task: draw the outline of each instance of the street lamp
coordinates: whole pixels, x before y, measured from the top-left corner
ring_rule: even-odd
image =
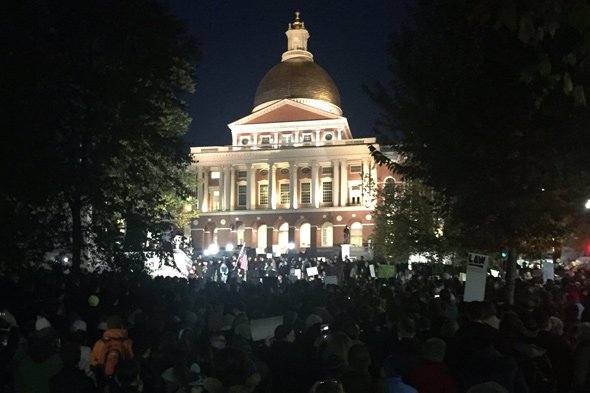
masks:
[[[585,204],[584,207],[585,205],[585,209],[590,210],[590,199],[588,199]]]

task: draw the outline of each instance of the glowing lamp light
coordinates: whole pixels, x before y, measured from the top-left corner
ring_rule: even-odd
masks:
[[[66,256],[63,257],[63,262],[67,263],[69,260],[70,259]]]
[[[207,249],[206,248],[203,252],[204,257],[205,256],[209,256],[210,254],[209,250]]]
[[[590,210],[590,199],[588,199],[585,204],[586,205],[584,205],[587,210]]]
[[[234,249],[234,245],[230,243],[228,243],[225,248],[227,252],[228,251],[233,251]]]
[[[210,255],[214,255],[218,253],[219,252],[219,248],[217,244],[211,244],[208,248],[209,253]]]
[[[295,244],[292,242],[291,241],[288,245],[288,249],[291,250],[293,250],[295,248]]]

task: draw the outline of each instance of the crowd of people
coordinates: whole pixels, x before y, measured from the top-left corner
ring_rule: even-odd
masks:
[[[311,280],[278,280],[278,276],[289,276],[301,259],[289,262],[280,260],[268,269],[249,268],[248,276],[259,270],[263,277],[277,276],[277,280],[245,280],[230,261],[227,277],[221,277],[223,260],[207,261],[218,265],[213,276],[196,269],[188,279],[108,272],[72,275],[59,266],[19,276],[0,276],[0,391],[8,393],[84,392],[209,393],[306,393],[310,392],[367,393],[442,393],[485,392],[578,393],[590,391],[590,269],[586,265],[557,267],[555,279],[543,283],[536,270],[522,269],[517,280],[514,305],[503,303],[505,286],[501,277],[488,276],[485,302],[461,302],[464,285],[456,271],[440,271],[429,265],[414,266],[411,272],[400,266],[395,277],[386,279],[373,277],[368,268],[373,262],[326,262],[324,272]],[[256,321],[281,317],[271,334],[260,339]],[[326,285],[320,278],[329,271],[342,278],[337,285]]]

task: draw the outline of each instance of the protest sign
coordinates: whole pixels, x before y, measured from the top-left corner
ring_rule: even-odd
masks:
[[[371,264],[372,265],[369,265],[370,276],[373,278],[376,278],[375,267],[375,266]]]
[[[387,265],[383,264],[379,266],[378,273],[379,278],[390,278],[395,277],[396,269],[397,268],[393,265]]]
[[[324,279],[324,283],[327,285],[338,285],[338,281],[337,276],[326,276]]]
[[[250,320],[250,328],[253,341],[258,341],[263,340],[269,337],[273,337],[276,327],[283,323],[283,318],[284,317],[280,316],[273,317],[260,319]]]
[[[485,293],[486,279],[489,260],[488,255],[469,253],[467,265],[466,280],[464,295],[463,299],[465,302],[474,301],[483,301],[485,297]]]
[[[554,265],[552,262],[548,261],[543,261],[542,263],[543,277],[543,282],[546,283],[548,279],[549,280],[553,280],[555,279],[554,274]]]
[[[311,268],[307,268],[306,271],[308,276],[314,276],[318,275],[318,271],[317,267],[309,267]]]

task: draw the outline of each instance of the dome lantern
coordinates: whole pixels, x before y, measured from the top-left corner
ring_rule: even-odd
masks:
[[[301,18],[299,10],[295,14],[295,21],[289,24],[286,34],[288,41],[287,51],[282,54],[282,61],[267,72],[259,84],[255,95],[253,113],[283,99],[289,99],[309,105],[339,115],[343,115],[340,106],[340,95],[337,87],[327,72],[314,61],[312,53],[307,50],[307,42],[310,36]]]

